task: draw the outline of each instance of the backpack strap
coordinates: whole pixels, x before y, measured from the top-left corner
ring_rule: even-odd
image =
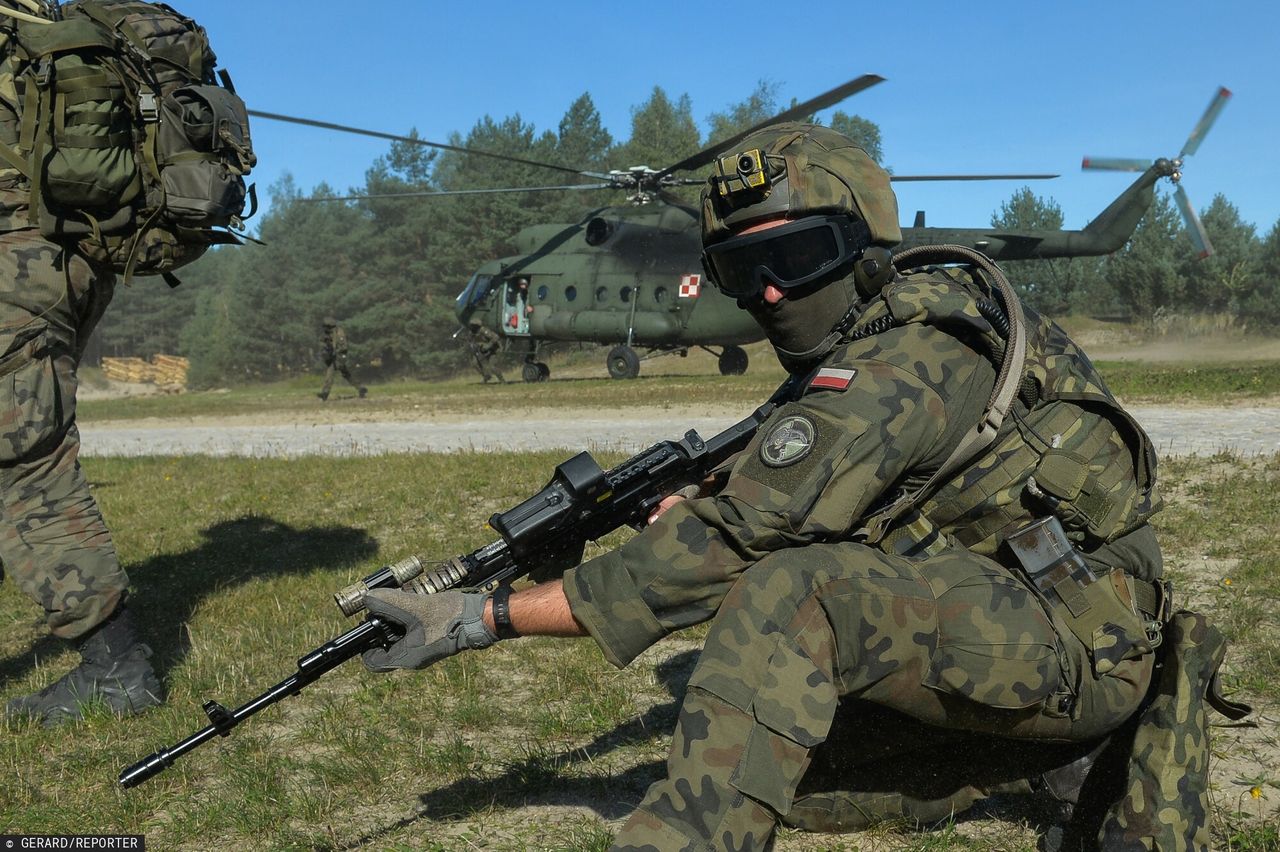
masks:
[[[1025,321],[1020,301],[1002,271],[983,254],[967,247],[955,245],[918,246],[894,257],[894,265],[901,270],[920,266],[953,263],[970,263],[988,275],[1008,319],[1009,329],[1000,369],[982,419],[966,433],[947,459],[924,484],[913,491],[904,491],[896,498],[867,517],[856,536],[871,545],[879,543],[895,520],[909,510],[914,509],[995,441],[997,434],[1017,395],[1023,374],[1027,348]]]

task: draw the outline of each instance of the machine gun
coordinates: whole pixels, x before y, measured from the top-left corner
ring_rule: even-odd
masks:
[[[547,576],[579,562],[585,544],[627,524],[639,530],[663,498],[686,486],[701,483],[711,472],[744,449],[776,407],[791,398],[798,383],[790,377],[768,401],[749,416],[706,441],[690,429],[680,441],[662,441],[606,471],[585,451],[558,465],[549,483],[537,494],[505,512],[492,514],[489,524],[502,538],[481,548],[439,564],[415,555],[383,568],[334,594],[337,605],[348,617],[364,610],[367,591],[378,588],[398,588],[427,595],[454,588],[490,588],[536,572]],[[376,647],[386,648],[402,637],[398,625],[370,615],[361,624],[298,659],[297,672],[233,711],[210,699],[202,706],[211,724],[173,746],[154,753],[121,771],[118,782],[127,789],[138,785],[172,765],[178,758],[216,736],[227,737],[239,723],[283,699],[296,694],[342,663]]]

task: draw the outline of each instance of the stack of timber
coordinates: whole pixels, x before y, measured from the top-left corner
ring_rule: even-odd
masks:
[[[151,383],[168,388],[185,388],[189,363],[188,359],[183,357],[159,354],[152,356],[150,362],[134,357],[113,358],[105,356],[102,360],[102,369],[107,378],[114,381],[137,383]]]

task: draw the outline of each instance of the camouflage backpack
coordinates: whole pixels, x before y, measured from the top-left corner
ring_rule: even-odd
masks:
[[[165,4],[128,0],[76,0],[61,7],[37,0],[12,0],[0,4],[0,159],[27,194],[27,222],[51,240],[76,243],[85,255],[126,275],[162,274],[173,284],[168,272],[199,257],[210,244],[238,242],[246,198],[257,201],[243,179],[255,163],[245,106],[223,71],[215,78],[216,59],[203,28]]]

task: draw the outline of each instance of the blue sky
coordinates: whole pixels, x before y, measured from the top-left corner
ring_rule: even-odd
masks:
[[[516,113],[539,130],[555,129],[572,100],[589,91],[615,140],[630,135],[630,110],[660,85],[673,97],[687,93],[705,134],[707,116],[747,97],[762,79],[777,83],[782,101],[805,99],[866,72],[888,80],[840,105],[880,124],[887,164],[900,174],[954,172],[1059,172],[1062,177],[1032,187],[1062,205],[1067,227],[1082,227],[1129,184],[1131,174],[1080,172],[1081,156],[1174,157],[1220,85],[1232,89],[1233,97],[1202,146],[1184,167],[1184,187],[1201,210],[1220,191],[1264,234],[1280,219],[1280,8],[1273,2],[1038,2],[943,3],[731,2],[478,2],[279,0],[169,0],[206,26],[220,58],[252,108],[401,133],[415,126],[424,138],[446,142],[452,130],[464,133],[486,114],[499,119]],[[260,164],[253,177],[264,188],[288,171],[305,191],[324,180],[340,190],[362,183],[364,169],[387,148],[385,143],[259,120],[252,129]],[[902,222],[924,208],[930,225],[981,227],[1021,183],[897,184]]]

